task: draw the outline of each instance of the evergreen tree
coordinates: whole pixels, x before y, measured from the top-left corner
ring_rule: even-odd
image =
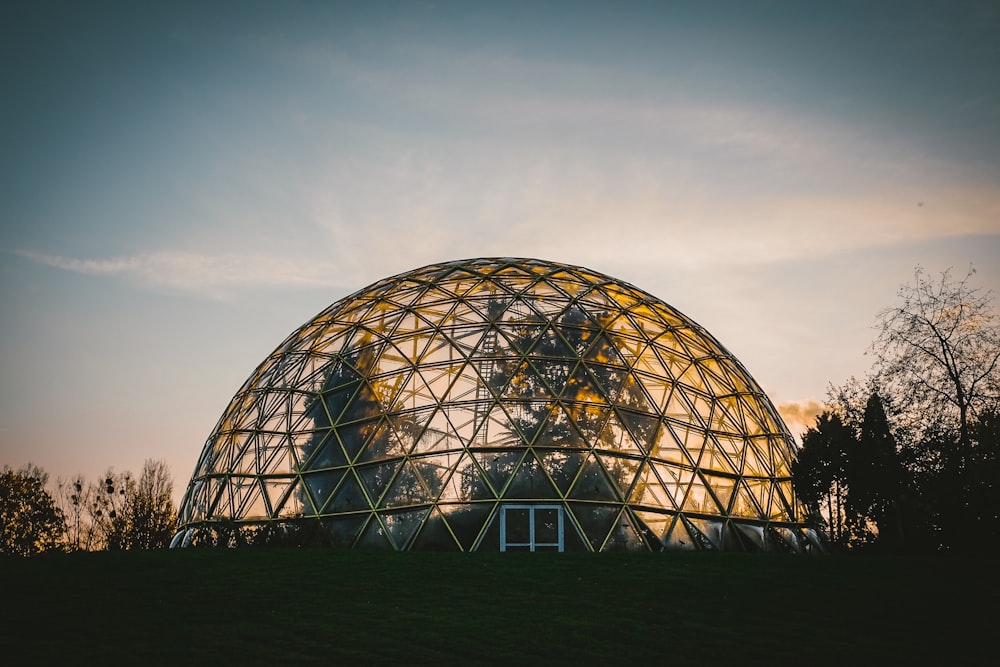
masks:
[[[61,539],[65,531],[64,515],[45,488],[47,476],[42,470],[30,464],[17,472],[6,466],[0,474],[0,553],[18,556],[30,556],[61,548]]]

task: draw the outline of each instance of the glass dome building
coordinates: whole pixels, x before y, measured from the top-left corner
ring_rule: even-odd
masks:
[[[400,550],[749,550],[801,552],[821,549],[818,534],[803,523],[804,510],[794,497],[789,471],[796,445],[771,402],[742,365],[702,327],[662,301],[626,283],[585,268],[533,259],[486,258],[440,263],[387,278],[334,303],[291,334],[261,363],[232,399],[206,442],[185,494],[173,546],[289,543]]]

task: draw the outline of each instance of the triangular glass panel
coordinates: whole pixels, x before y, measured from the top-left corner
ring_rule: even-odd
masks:
[[[643,456],[652,451],[660,424],[659,418],[646,414],[633,412],[629,410],[616,410],[616,414],[620,425],[624,426],[626,432],[621,439],[621,450]]]
[[[444,513],[447,517],[448,525],[459,543],[463,551],[471,551],[475,549],[483,549],[482,545],[478,543],[481,539],[486,524],[491,521],[495,511],[496,502],[484,502],[467,504],[450,508]]]
[[[282,474],[292,474],[296,469],[296,464],[292,456],[291,449],[289,445],[289,435],[280,439],[274,438],[281,445],[262,452],[267,457],[263,462],[261,466],[261,474],[271,475]]]
[[[692,465],[697,459],[698,453],[703,445],[705,433],[699,429],[693,429],[687,425],[670,421],[662,424],[657,434],[656,442],[650,455],[658,459],[681,465]],[[690,450],[694,450],[694,460],[689,454]]]
[[[704,431],[704,426],[699,423],[699,418],[694,410],[686,400],[683,394],[678,388],[674,387],[669,395],[665,404],[662,409],[664,416],[678,423],[685,424],[697,424]]]
[[[381,498],[394,478],[401,465],[401,461],[389,461],[384,463],[355,468],[356,473],[363,484],[373,507],[378,508],[382,507]]]
[[[267,504],[268,512],[268,516],[276,518],[278,517],[283,503],[290,487],[294,485],[295,480],[290,478],[261,478],[261,482],[264,492],[264,498]]]
[[[328,504],[324,509],[324,513],[329,514],[350,512],[371,509],[372,506],[353,471],[348,471],[343,476],[343,481],[333,494]]]
[[[556,405],[547,410],[542,408],[535,417],[540,421],[531,444],[537,447],[554,447],[579,445],[580,437],[568,420],[562,406]],[[530,431],[535,426],[526,420],[523,426]]]
[[[448,444],[447,448],[452,449],[462,448],[461,440],[458,437],[450,420],[446,408],[440,408],[431,414],[429,422],[426,425],[424,431],[424,437],[429,437],[439,442],[443,438]]]
[[[453,346],[450,340],[444,335],[440,331],[436,331],[429,341],[427,345],[423,350],[418,361],[417,368],[426,373],[430,371],[440,364],[459,363],[464,360],[462,356]]]
[[[791,450],[788,440],[779,436],[771,436],[769,452],[771,453],[772,471],[774,476],[781,477],[789,477],[791,474],[791,460],[794,460],[795,455]]]
[[[511,418],[508,427],[512,427],[519,436],[520,441],[525,445],[530,445],[535,442],[539,433],[543,427],[552,409],[551,404],[545,401],[522,401],[506,407]]]
[[[417,457],[410,459],[411,466],[420,479],[427,490],[430,501],[435,502],[440,495],[446,481],[451,475],[455,462],[461,457],[456,453]]]
[[[435,506],[427,516],[412,542],[410,551],[453,551],[461,548],[447,523],[442,512]]]
[[[608,395],[604,393],[603,387],[596,380],[594,376],[583,363],[578,363],[573,370],[560,397],[565,401],[588,404],[610,404],[611,400]]]
[[[741,396],[741,408],[744,422],[746,426],[747,435],[754,436],[767,434],[769,432],[766,425],[767,421],[762,415],[757,402],[750,397]]]
[[[762,477],[769,476],[773,473],[766,453],[769,446],[769,441],[767,437],[756,437],[747,440],[746,446],[743,453],[744,458],[742,471],[744,475]]]
[[[699,475],[695,475],[684,498],[684,503],[682,509],[684,512],[716,515],[720,514],[720,509],[709,491],[704,481]]]
[[[321,400],[314,404],[309,413],[313,418],[317,428],[322,428],[340,421],[342,415],[351,403],[362,386],[361,379],[346,383],[340,383],[335,387],[321,394]]]
[[[681,393],[686,399],[691,408],[689,421],[694,424],[703,425],[707,425],[711,417],[712,403],[712,398],[690,389],[685,389],[679,386],[675,388],[675,393]]]
[[[229,504],[230,498],[228,491],[228,486],[226,478],[222,477],[217,477],[209,479],[209,487],[206,493],[206,514],[208,517],[217,516],[232,516],[232,509]]]
[[[233,448],[234,452],[231,463],[229,465],[229,471],[234,474],[245,475],[258,474],[256,443],[257,439],[256,434],[250,437],[241,437],[245,434],[239,434],[233,440]],[[236,447],[241,445],[240,449],[236,451]]]
[[[317,514],[322,512],[331,495],[344,477],[346,471],[342,470],[336,470],[318,471],[302,475],[302,478],[309,491],[313,507]]]
[[[766,519],[767,515],[763,508],[767,507],[768,488],[771,483],[767,480],[760,480],[744,479],[737,487],[732,503],[731,515],[735,517],[750,518],[761,520]]]
[[[623,499],[629,496],[635,479],[639,471],[641,463],[640,459],[598,453],[596,456],[603,466],[610,480],[618,492],[618,497]]]
[[[258,482],[255,477],[247,476],[238,476],[234,475],[229,478],[229,485],[232,502],[233,517],[238,519],[243,517],[242,513],[246,505],[252,500],[252,496],[256,495],[258,501],[260,497],[261,490]]]
[[[670,514],[664,514],[646,511],[636,510],[635,514],[641,522],[640,530],[647,532],[654,536],[656,540],[661,542],[666,537],[675,517]]]
[[[537,377],[538,383],[531,386],[534,390],[533,395],[560,396],[566,387],[571,373],[576,363],[573,359],[564,358],[532,357],[528,361],[533,371],[531,382]]]
[[[584,462],[589,457],[582,451],[554,450],[553,451],[537,452],[536,453],[544,469],[553,481],[559,492],[560,496],[565,497],[576,478]]]
[[[575,275],[564,270],[560,269],[550,274],[547,279],[549,283],[553,285],[569,297],[576,297],[589,287],[581,282]]]
[[[733,478],[720,476],[707,476],[711,483],[710,488],[720,507],[722,515],[728,515],[731,501],[737,484],[737,480]]]
[[[315,409],[317,398],[315,395],[298,393],[293,397],[293,401],[295,412],[291,419],[289,431],[295,433],[307,432],[313,430],[315,426]]]
[[[242,505],[237,513],[237,517],[244,520],[264,520],[270,518],[269,509],[264,499],[263,492],[258,480],[254,480],[254,482],[244,497]]]
[[[497,329],[509,342],[511,351],[520,355],[525,355],[529,353],[536,343],[544,325],[541,321],[535,321],[517,320],[512,322],[509,320],[502,325],[498,324]],[[514,303],[508,311],[510,315],[518,303]]]
[[[367,421],[365,422],[356,422],[346,425],[335,427],[335,431],[338,439],[349,461],[354,461],[363,450],[366,442],[372,434],[378,423],[377,421]]]
[[[381,507],[388,508],[414,505],[432,502],[430,495],[424,484],[422,476],[418,474],[413,461],[404,461],[381,502]]]
[[[695,475],[694,471],[686,468],[662,464],[654,461],[650,461],[650,466],[673,501],[673,509],[679,510],[683,509],[683,503],[689,487]]]
[[[738,474],[738,463],[734,466],[724,450],[720,445],[715,435],[710,433],[706,438],[703,448],[701,457],[698,464],[700,468],[714,473],[731,474]]]
[[[473,364],[464,363],[446,366],[447,379],[451,382],[441,399],[446,402],[459,402],[476,400],[480,397],[482,382]]]
[[[735,392],[735,388],[721,369],[718,358],[712,357],[709,357],[698,360],[698,365],[707,387],[710,392],[717,396],[724,396],[729,395]]]
[[[716,354],[717,351],[709,346],[707,341],[700,333],[695,331],[690,327],[676,329],[676,334],[679,341],[681,341],[691,357],[697,359]]]
[[[364,438],[364,443],[354,460],[355,463],[366,463],[401,456],[402,452],[397,450],[395,446],[394,434],[386,419],[381,418],[376,421],[340,427],[336,430],[346,445],[351,442],[350,438]]]
[[[607,403],[616,403],[623,386],[628,377],[628,371],[624,366],[618,365],[602,364],[587,360],[583,363],[592,378],[592,383],[598,395]]]
[[[420,526],[422,522],[428,514],[429,508],[422,508],[417,510],[390,512],[380,513],[382,524],[388,532],[395,549],[400,552],[406,549],[411,539]]]
[[[701,550],[718,550],[722,548],[723,536],[723,521],[716,519],[710,519],[684,516],[684,519],[687,523],[688,532],[697,543],[697,548]]]
[[[372,549],[381,550],[387,547],[391,548],[395,551],[395,546],[390,539],[388,532],[379,520],[379,517],[373,514],[360,535],[356,544],[356,548],[361,549]]]
[[[298,479],[294,479],[287,489],[277,500],[273,501],[278,504],[271,505],[276,517],[281,518],[291,518],[305,516],[307,508],[311,507],[310,501],[303,485],[299,483]]]
[[[407,453],[416,455],[442,448],[439,443],[441,436],[427,430],[427,426],[434,414],[436,408],[432,405],[422,409],[400,413],[393,413],[392,418],[394,427],[398,437],[403,441],[409,440],[413,441]],[[406,447],[401,448],[406,452]]]
[[[445,408],[448,419],[452,426],[454,437],[461,443],[459,447],[474,446],[478,434],[477,431],[482,424],[485,417],[492,406],[488,402],[480,405],[468,403],[449,404]]]
[[[737,474],[742,474],[742,467],[747,443],[744,437],[732,435],[715,435],[715,440],[719,446],[720,450],[725,453]]]
[[[393,373],[396,375],[403,374],[413,368],[412,361],[409,355],[403,354],[397,341],[393,339],[389,339],[386,343],[379,358],[379,367],[380,373]]]
[[[443,478],[443,485],[438,502],[464,502],[469,500],[488,499],[494,498],[494,494],[483,477],[478,467],[471,457],[467,454],[460,457],[452,470]]]
[[[616,526],[621,510],[619,506],[590,503],[570,502],[566,505],[584,534],[591,550],[600,551],[611,532]]]
[[[654,535],[637,527],[642,525],[640,521],[631,517],[628,509],[623,509],[615,525],[602,546],[601,550],[605,552],[651,550],[651,543],[656,544],[656,550],[659,551],[659,541]]]
[[[673,524],[672,524],[663,540],[665,548],[674,551],[691,551],[699,549],[699,539],[693,536],[682,518],[678,516],[674,518]]]
[[[333,429],[327,429],[307,434],[297,435],[290,437],[295,447],[294,452],[299,461],[298,470],[302,471],[346,465],[347,459]]]
[[[593,455],[589,455],[581,465],[577,477],[570,490],[568,497],[578,500],[588,500],[612,502],[620,501],[620,495],[610,480],[607,472]]]
[[[520,436],[513,428],[513,419],[506,411],[503,405],[496,403],[489,405],[489,412],[476,416],[480,421],[474,440],[469,443],[469,447],[485,447],[494,448],[514,445],[519,446],[523,444]]]
[[[498,450],[494,451],[476,452],[471,454],[477,463],[490,487],[497,495],[501,494],[526,454],[524,450]]]
[[[559,328],[550,325],[540,332],[538,338],[538,343],[531,349],[529,357],[542,357],[554,360],[574,360],[578,357],[577,353],[569,343]]]
[[[666,380],[672,381],[672,375],[656,353],[655,349],[652,344],[646,344],[640,351],[632,363],[633,368],[645,377],[660,378]]]
[[[397,342],[405,340],[409,343],[413,343],[419,339],[413,335],[427,328],[427,323],[422,319],[412,310],[407,309],[401,316],[394,332],[394,338]],[[410,344],[404,346],[400,345],[401,352],[407,353],[412,349]],[[416,355],[408,357],[415,362],[418,357]]]
[[[634,370],[632,376],[634,380],[634,385],[630,385],[624,397],[624,403],[628,404],[633,396],[642,396],[642,401],[635,400],[635,410],[652,414],[661,414],[669,398],[674,383],[662,376],[654,376]]]
[[[384,423],[385,433],[388,439],[386,457],[395,457],[409,455],[413,450],[417,433],[416,425],[412,422],[408,413],[392,413],[384,416]]]
[[[785,521],[792,522],[797,520],[796,513],[793,509],[790,500],[793,496],[790,480],[775,481],[772,486],[772,490],[771,505],[769,515],[772,521]]]
[[[663,485],[648,463],[644,463],[637,474],[635,483],[632,488],[628,501],[631,506],[644,506],[672,510],[676,509],[676,505]]]
[[[660,360],[661,364],[666,371],[666,376],[670,378],[675,382],[684,374],[693,362],[685,349],[674,339],[668,336],[664,336],[657,339],[652,348]]]
[[[502,498],[509,499],[555,500],[560,497],[543,469],[533,454],[527,453],[503,493]]]
[[[725,396],[719,397],[717,394],[712,414],[710,428],[715,431],[730,434],[741,435],[744,431],[740,421],[740,416],[738,407],[736,403],[736,398],[732,396]]]
[[[474,339],[469,339],[463,344],[459,344],[461,338],[471,331],[482,331],[482,326],[487,320],[483,313],[470,302],[466,300],[456,301],[455,306],[449,315],[443,320],[442,325],[450,332],[450,336],[458,346],[467,350],[472,350],[479,339],[478,335]]]
[[[264,381],[272,386],[283,388],[294,387],[303,368],[304,362],[306,357],[302,354],[283,354],[269,371],[267,377]]]

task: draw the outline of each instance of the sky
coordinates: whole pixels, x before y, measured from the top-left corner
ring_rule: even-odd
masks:
[[[441,261],[487,256],[530,257],[584,266],[644,288],[708,329],[749,370],[799,435],[834,387],[868,372],[877,312],[892,305],[917,266],[962,277],[974,267],[974,285],[1000,292],[1000,6],[993,2],[543,2],[41,2],[9,5],[0,29],[0,466],[40,465],[55,479],[140,469],[147,458],[168,463],[179,501],[206,439],[237,388],[284,337],[333,302],[384,277]]]

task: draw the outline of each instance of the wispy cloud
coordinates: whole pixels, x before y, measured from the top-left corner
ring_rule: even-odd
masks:
[[[799,440],[806,430],[815,425],[815,419],[827,408],[822,404],[813,400],[798,402],[787,402],[776,406],[779,413],[794,436]]]
[[[379,100],[379,108],[409,108],[412,118],[452,119],[447,132],[418,131],[406,121],[387,125],[357,119],[349,128],[323,114],[295,116],[301,132],[311,137],[327,137],[331,147],[315,163],[299,202],[308,202],[316,224],[357,250],[375,243],[365,257],[384,255],[386,244],[368,230],[391,230],[392,252],[413,255],[416,249],[463,246],[510,254],[508,248],[531,248],[531,254],[590,262],[627,250],[631,258],[653,262],[667,253],[673,262],[689,266],[752,264],[953,236],[997,233],[1000,196],[993,186],[996,170],[932,152],[931,146],[873,116],[846,118],[821,108],[787,104],[743,87],[731,95],[688,87],[683,72],[629,72],[625,83],[615,78],[621,72],[587,64],[527,61],[486,51],[457,56],[443,49],[414,50],[417,66],[409,62],[366,63],[340,54],[330,56],[329,75],[362,100]],[[362,149],[346,157],[334,148],[345,136]],[[613,95],[593,81],[614,81]]]
[[[15,254],[40,264],[79,274],[115,277],[150,288],[191,294],[216,299],[227,299],[238,290],[255,287],[298,288],[316,288],[337,286],[345,282],[344,272],[331,262],[262,256],[212,255],[168,251],[102,259],[77,259],[19,249]]]

